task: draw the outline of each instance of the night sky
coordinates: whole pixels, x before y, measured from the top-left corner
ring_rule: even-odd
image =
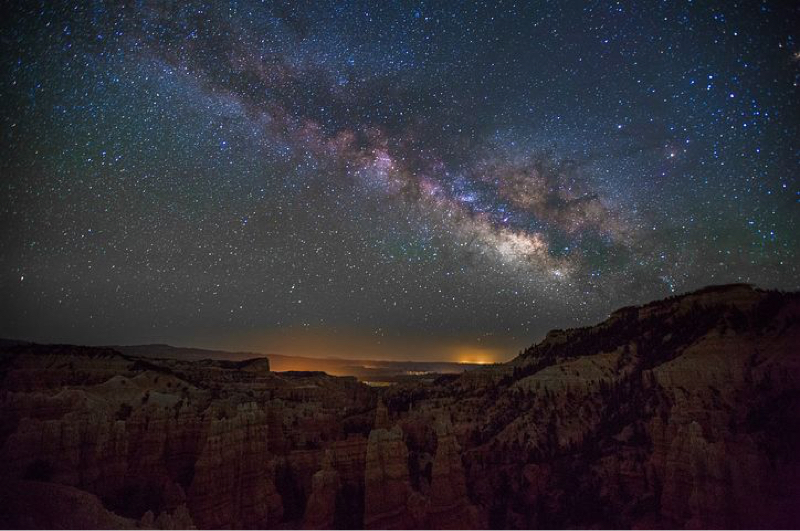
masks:
[[[167,343],[221,348],[289,351],[357,357],[453,359],[507,359],[551,329],[593,324],[617,308],[712,284],[742,282],[783,289],[800,288],[798,213],[800,205],[800,10],[789,2],[402,2],[82,2],[16,2],[3,17],[0,95],[0,337],[86,344]]]

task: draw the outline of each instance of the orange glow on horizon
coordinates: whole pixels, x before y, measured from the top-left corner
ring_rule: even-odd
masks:
[[[469,346],[461,346],[455,348],[455,358],[458,363],[466,364],[487,365],[498,362],[504,352],[501,349]]]
[[[508,345],[500,338],[495,342],[487,344],[468,343],[458,338],[406,338],[400,337],[380,338],[367,334],[351,331],[317,329],[313,330],[288,329],[224,338],[217,337],[199,340],[202,346],[230,350],[256,352],[266,355],[296,357],[327,360],[356,360],[390,362],[405,361],[446,362],[484,365],[506,361],[512,358],[518,347],[512,344]]]

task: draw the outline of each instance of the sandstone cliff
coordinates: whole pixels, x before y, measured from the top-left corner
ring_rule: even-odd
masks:
[[[390,411],[446,409],[451,415],[465,468],[469,495],[491,527],[752,527],[800,525],[796,501],[800,492],[800,364],[800,296],[758,290],[740,285],[707,289],[639,307],[622,309],[595,327],[554,332],[512,362],[441,382],[440,387],[396,386],[383,394]]]
[[[303,527],[307,529],[334,529],[335,520],[336,498],[341,486],[339,473],[335,470],[332,463],[333,453],[329,451],[325,455],[321,470],[315,473],[312,479],[312,490],[306,506]]]

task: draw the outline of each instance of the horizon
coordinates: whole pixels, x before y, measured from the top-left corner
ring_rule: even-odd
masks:
[[[234,345],[183,344],[168,342],[135,342],[122,344],[50,341],[4,337],[0,337],[0,340],[26,342],[37,344],[59,344],[94,347],[122,348],[147,347],[168,347],[173,349],[196,350],[229,355],[248,354],[269,358],[271,356],[309,360],[396,363],[456,364],[476,366],[507,363],[516,358],[521,352],[542,342],[548,334],[555,331],[588,328],[602,324],[613,314],[625,308],[646,306],[673,298],[725,288],[744,287],[758,291],[772,291],[790,293],[797,290],[766,289],[751,283],[714,284],[678,293],[673,293],[666,297],[644,302],[640,304],[618,307],[601,320],[566,328],[552,328],[540,337],[529,342],[515,351],[483,347],[477,348],[467,345],[444,347],[439,344],[432,348],[441,352],[451,351],[451,356],[438,358],[425,355],[421,358],[404,357],[379,357],[388,350],[375,347],[370,351],[360,354],[361,350],[348,348],[341,345],[333,351],[305,350],[297,346],[303,344],[296,334],[289,333],[279,339],[282,346],[275,349],[267,347],[248,346],[238,347]],[[317,342],[330,340],[335,334],[314,337]],[[295,347],[294,351],[282,349]]]
[[[188,350],[231,355],[244,354],[260,357],[267,357],[274,356],[288,358],[298,358],[310,360],[348,361],[361,362],[372,361],[386,363],[438,364],[475,365],[485,365],[509,361],[518,355],[518,353],[505,360],[490,361],[490,359],[479,356],[474,359],[443,359],[381,358],[368,355],[358,356],[316,354],[307,352],[299,353],[284,351],[228,348],[157,342],[153,343],[134,343],[120,344],[50,341],[21,338],[1,337],[0,341],[4,341],[45,345],[64,345],[84,347],[103,348],[167,347],[178,350]]]
[[[0,339],[9,341],[47,345],[69,345],[93,347],[167,347],[178,349],[207,351],[212,353],[241,354],[250,354],[267,357],[276,356],[314,360],[363,361],[374,361],[390,363],[440,363],[474,365],[482,365],[509,361],[518,355],[518,351],[504,356],[505,350],[470,346],[457,346],[441,347],[438,343],[418,353],[418,357],[398,355],[400,357],[379,357],[386,352],[396,352],[395,348],[382,348],[375,346],[368,351],[348,349],[345,345],[336,350],[328,351],[316,349],[287,350],[283,348],[258,347],[214,345],[201,343],[147,342],[116,343],[49,340],[43,340],[34,338],[2,337]],[[427,353],[436,351],[445,352],[450,351],[452,355],[442,354],[442,358],[428,357]],[[297,336],[291,336],[281,342],[302,343]],[[524,349],[536,342],[530,342]]]

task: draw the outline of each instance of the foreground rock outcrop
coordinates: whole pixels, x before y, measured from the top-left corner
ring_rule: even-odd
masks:
[[[455,437],[449,415],[444,414],[436,422],[437,447],[432,466],[430,494],[430,506],[428,512],[428,526],[437,529],[473,529],[481,527],[479,522],[477,509],[470,503],[467,492],[466,478],[463,468],[460,449]]]
[[[438,387],[395,386],[383,395],[391,411],[413,411],[407,416],[423,419],[435,410],[451,414],[465,469],[468,492],[490,527],[795,527],[800,524],[800,453],[800,296],[760,291],[746,285],[712,288],[640,307],[619,310],[599,326],[555,332],[511,362],[455,378],[442,378]]]
[[[273,527],[299,515],[308,493],[303,487],[317,469],[324,441],[349,440],[341,425],[351,419],[345,410],[357,412],[374,408],[374,391],[352,379],[310,373],[277,375],[268,371],[268,364],[257,359],[243,362],[182,362],[178,360],[140,360],[107,349],[29,345],[9,348],[2,355],[2,410],[0,414],[0,477],[5,486],[24,480],[54,490],[53,501],[65,500],[58,508],[83,503],[87,507],[73,523],[66,510],[60,517],[67,527],[140,526],[147,527],[254,528]],[[5,506],[9,514],[0,513],[3,522],[28,522],[35,528],[40,520],[30,520],[25,514],[29,505],[14,502]]]
[[[407,448],[403,440],[403,433],[400,427],[396,426],[390,429],[384,428],[375,429],[370,433],[367,451],[365,477],[365,503],[364,526],[368,529],[404,529],[421,527],[423,523],[423,500],[411,489],[409,477]]]
[[[336,497],[341,486],[340,476],[333,466],[332,461],[332,454],[329,450],[324,457],[321,470],[315,473],[312,479],[312,490],[307,503],[303,525],[305,529],[331,529],[335,524]]]
[[[381,389],[315,372],[273,373],[264,359],[235,361],[141,358],[105,348],[4,343],[0,356],[0,519],[2,527],[45,528],[296,528],[787,527],[800,525],[800,296],[735,285],[707,289],[639,307],[623,308],[596,326],[552,333],[509,363],[437,378],[432,384],[416,380]]]

